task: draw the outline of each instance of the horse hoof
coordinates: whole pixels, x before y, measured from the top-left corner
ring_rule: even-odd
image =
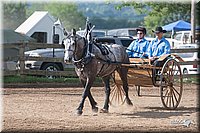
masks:
[[[133,106],[133,104],[130,99],[126,99],[126,103],[131,106]]]
[[[98,107],[93,107],[92,110],[93,112],[97,113],[98,111]]]
[[[106,109],[102,109],[101,108],[100,113],[108,113],[108,110]]]
[[[83,111],[81,110],[77,110],[76,114],[79,116],[82,115]]]

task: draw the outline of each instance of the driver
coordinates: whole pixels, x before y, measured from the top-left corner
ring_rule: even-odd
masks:
[[[144,27],[140,27],[136,29],[137,33],[137,39],[132,42],[129,46],[126,51],[129,57],[140,58],[147,58],[146,52],[147,50],[149,45],[149,41],[148,41],[144,38],[146,34],[146,29]]]

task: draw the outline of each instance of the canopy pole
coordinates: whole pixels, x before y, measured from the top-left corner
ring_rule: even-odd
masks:
[[[196,3],[195,5],[195,0],[192,0],[191,3],[191,32],[192,36],[191,39],[191,43],[195,43],[195,7]]]
[[[171,37],[172,40],[174,39],[175,32],[173,28],[172,30]],[[174,48],[174,41],[173,41],[172,42],[172,48]]]

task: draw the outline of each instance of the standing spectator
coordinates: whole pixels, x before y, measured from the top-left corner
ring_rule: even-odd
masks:
[[[140,27],[136,29],[137,33],[137,39],[132,42],[129,46],[126,51],[127,52],[129,57],[140,58],[146,58],[144,57],[148,58],[147,57],[146,53],[149,45],[149,41],[147,41],[144,37],[146,34],[146,29],[142,27]]]

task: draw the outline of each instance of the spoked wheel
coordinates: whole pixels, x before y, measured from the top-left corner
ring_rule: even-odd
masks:
[[[179,64],[176,60],[171,58],[172,59],[168,59],[163,66],[161,72],[160,82],[161,82],[160,86],[161,100],[163,104],[163,106],[167,109],[176,109],[178,106],[180,102],[182,96],[183,86],[183,79],[181,69]]]
[[[109,101],[111,106],[117,106],[122,105],[125,101],[125,93],[123,89],[123,86],[119,83],[116,82],[114,74],[111,76],[110,82],[110,86],[111,90],[110,93],[110,97]]]

